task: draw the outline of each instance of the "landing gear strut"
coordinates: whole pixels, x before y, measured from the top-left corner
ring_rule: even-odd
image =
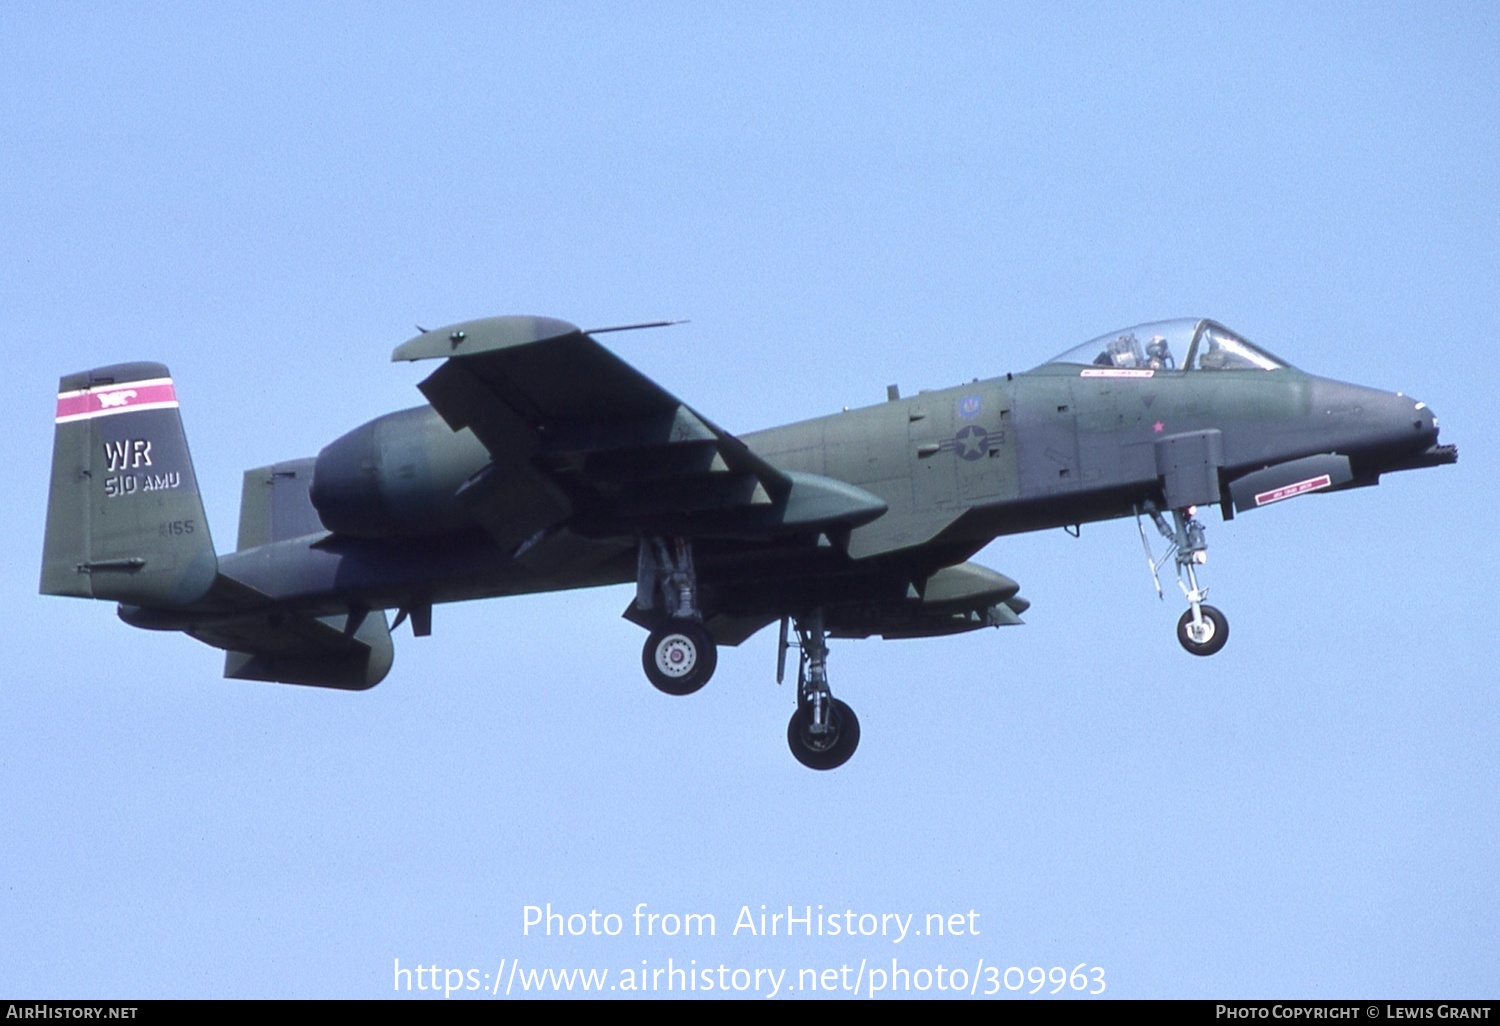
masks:
[[[1169,527],[1161,513],[1151,502],[1136,510],[1138,527],[1158,595],[1163,597],[1158,571],[1169,555],[1174,557],[1178,583],[1189,606],[1177,624],[1178,640],[1185,650],[1194,655],[1207,656],[1219,652],[1228,640],[1229,625],[1224,613],[1204,602],[1208,589],[1199,586],[1196,569],[1206,563],[1207,549],[1204,527],[1196,518],[1196,507],[1171,510],[1173,525]],[[1142,511],[1150,515],[1159,532],[1170,542],[1167,552],[1158,559],[1154,557],[1140,521]]]
[[[702,688],[713,675],[717,661],[716,645],[703,623],[698,600],[698,586],[690,539],[642,538],[639,545],[636,607],[642,610],[653,610],[659,593],[667,619],[650,632],[643,649],[642,662],[647,679],[659,690],[672,695],[688,695]]]
[[[834,769],[846,763],[858,746],[860,735],[859,722],[852,709],[832,696],[827,677],[826,664],[828,652],[822,614],[820,609],[809,617],[796,621],[800,659],[798,678],[797,707],[788,724],[788,743],[794,757],[805,766],[818,770]],[[783,621],[783,639],[780,657],[784,659],[786,621]]]

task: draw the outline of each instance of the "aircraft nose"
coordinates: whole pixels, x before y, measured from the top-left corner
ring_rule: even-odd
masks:
[[[1437,416],[1425,403],[1398,393],[1388,395],[1378,408],[1378,428],[1375,433],[1381,441],[1359,456],[1351,453],[1356,462],[1378,473],[1386,471],[1445,465],[1457,462],[1457,446],[1438,444],[1439,424]]]
[[[1423,402],[1418,401],[1414,403],[1413,416],[1413,427],[1417,431],[1432,444],[1436,443],[1439,433],[1439,426],[1438,419],[1432,409]]]
[[[1314,413],[1320,423],[1323,436],[1335,449],[1372,468],[1402,462],[1436,446],[1439,424],[1432,410],[1423,403],[1402,394],[1325,380],[1314,390]]]
[[[1382,432],[1392,444],[1419,450],[1429,448],[1436,443],[1438,436],[1438,421],[1432,410],[1423,402],[1415,400],[1400,393],[1385,393],[1375,405]]]

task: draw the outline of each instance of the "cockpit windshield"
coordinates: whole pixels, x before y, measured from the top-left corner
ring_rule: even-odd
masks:
[[[1075,364],[1120,376],[1148,376],[1156,370],[1277,370],[1290,366],[1214,321],[1205,319],[1181,319],[1145,324],[1102,336],[1048,360],[1047,364]]]

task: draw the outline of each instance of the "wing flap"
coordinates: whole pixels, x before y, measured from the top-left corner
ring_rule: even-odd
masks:
[[[497,460],[491,463],[459,489],[458,496],[501,548],[512,548],[529,538],[568,519],[573,511],[572,503],[554,484],[527,463],[516,460],[503,463]]]

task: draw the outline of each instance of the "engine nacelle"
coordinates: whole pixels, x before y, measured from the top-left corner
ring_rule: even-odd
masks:
[[[431,536],[474,526],[454,495],[461,484],[491,461],[488,452],[469,430],[454,432],[430,405],[387,414],[350,431],[325,447],[316,458],[310,497],[325,527],[336,533],[366,538]]]

